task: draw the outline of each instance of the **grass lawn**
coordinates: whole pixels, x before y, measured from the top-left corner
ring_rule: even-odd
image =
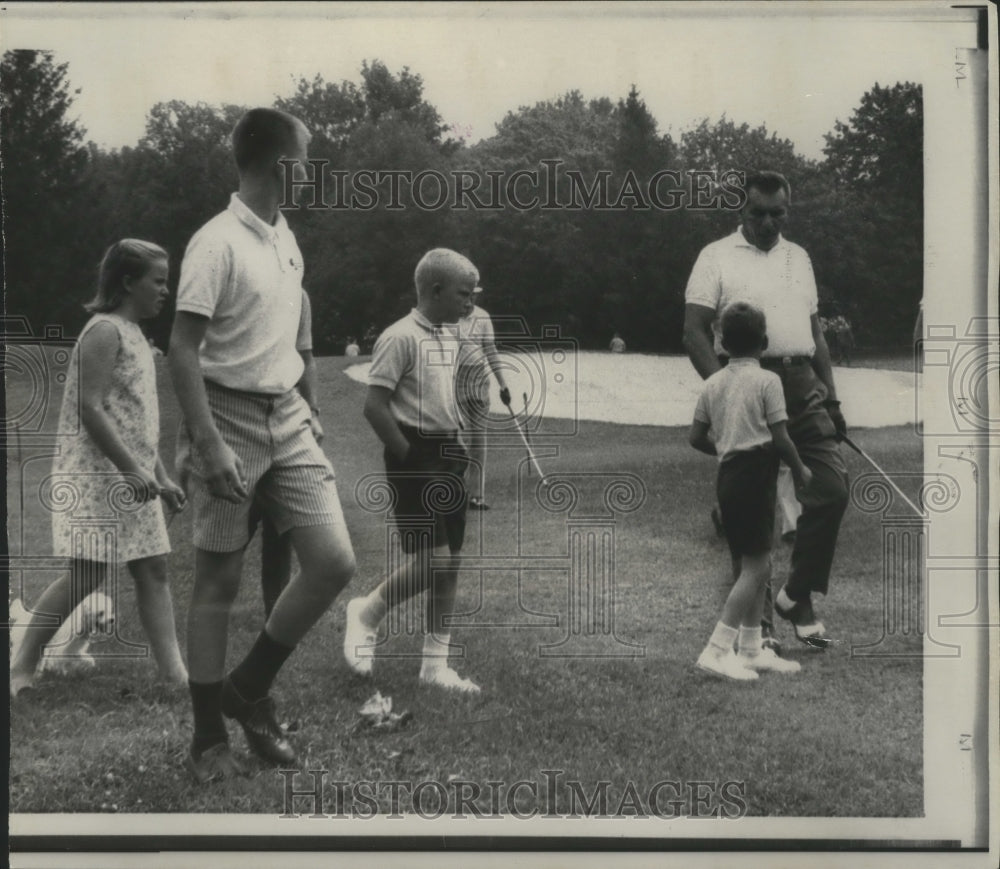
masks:
[[[291,658],[275,688],[280,717],[291,727],[303,769],[327,769],[327,782],[466,780],[482,786],[481,810],[490,812],[486,782],[545,781],[542,770],[562,770],[554,809],[569,812],[572,780],[588,795],[604,780],[612,811],[632,784],[644,796],[656,782],[742,782],[747,812],[754,816],[911,817],[922,815],[922,713],[920,637],[901,641],[913,657],[852,657],[851,646],[873,643],[882,635],[882,531],[878,518],[851,507],[844,522],[830,597],[816,607],[839,644],[823,654],[799,646],[786,625],[779,626],[788,654],[802,661],[803,672],[793,677],[764,676],[753,686],[717,681],[693,667],[728,589],[728,555],[708,520],[713,494],[714,462],[687,447],[685,429],[580,422],[578,436],[558,442],[559,455],[541,461],[549,474],[629,472],[646,487],[642,508],[614,519],[614,633],[595,644],[605,657],[567,658],[542,654],[574,629],[568,618],[566,559],[518,574],[511,558],[489,570],[463,571],[458,604],[466,626],[454,628],[453,639],[466,647],[456,669],[480,682],[484,692],[473,699],[417,687],[419,635],[404,631],[384,645],[373,683],[349,674],[341,655],[345,601],[374,587],[385,567],[385,524],[359,506],[354,492],[359,479],[381,469],[381,450],[361,414],[364,388],[340,373],[346,359],[318,359],[327,440],[360,568],[354,582]],[[227,785],[195,786],[180,766],[192,729],[187,693],[157,684],[150,659],[114,656],[80,679],[48,677],[11,708],[11,812],[200,812],[281,814],[283,777],[253,760],[251,777]],[[533,501],[533,483],[520,471],[526,494],[517,510],[521,448],[494,449],[488,469],[490,512],[470,515],[466,554],[512,555],[566,556],[568,514],[546,511]],[[45,471],[44,449],[28,447],[10,456],[11,547],[15,554],[44,555],[49,547],[48,517],[34,498],[19,515],[17,486],[31,487]],[[257,543],[248,550],[243,587],[231,620],[229,661],[242,657],[262,624]],[[911,429],[900,427],[861,432],[864,445],[888,469],[919,469],[922,445]],[[172,523],[170,569],[182,640],[192,580],[189,513]],[[359,708],[376,688],[414,716],[408,728],[384,736],[355,728]],[[178,408],[161,362],[162,453],[172,467]],[[130,581],[122,576],[118,615],[123,639],[142,643]],[[54,574],[41,570],[21,574],[29,605]],[[785,575],[788,550],[775,552],[776,581]],[[866,470],[855,455],[844,452],[853,475]],[[244,750],[243,734],[232,726],[233,745]],[[388,793],[379,795],[379,811],[391,811]],[[402,793],[398,809],[410,809],[408,793]]]
[[[899,370],[912,372],[915,366],[914,362],[915,358],[913,349],[908,347],[889,349],[882,348],[860,347],[851,352],[850,367],[861,368]]]

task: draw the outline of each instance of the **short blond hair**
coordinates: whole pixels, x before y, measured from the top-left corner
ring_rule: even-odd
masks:
[[[436,248],[425,253],[415,269],[414,278],[418,299],[436,285],[441,284],[454,277],[470,277],[477,284],[479,280],[479,271],[468,258],[450,249]]]

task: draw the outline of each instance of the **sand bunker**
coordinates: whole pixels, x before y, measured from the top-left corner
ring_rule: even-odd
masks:
[[[501,353],[506,378],[514,397],[515,410],[522,411],[525,392],[531,414],[542,413],[545,417],[572,418],[640,425],[679,426],[690,424],[701,381],[686,357],[580,352],[574,355]],[[907,372],[858,368],[835,368],[835,379],[846,419],[851,427],[878,427],[913,424],[916,412],[914,374]],[[356,381],[367,384],[368,362],[349,367],[344,372]],[[494,384],[491,390],[491,411],[506,415]]]

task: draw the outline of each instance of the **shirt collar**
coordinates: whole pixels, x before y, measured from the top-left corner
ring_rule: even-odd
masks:
[[[733,358],[731,357],[728,362],[729,367],[760,367],[760,360],[755,357],[739,357]]]
[[[232,193],[228,208],[240,221],[264,240],[274,240],[287,224],[283,214],[279,211],[274,225],[269,225],[255,214],[242,200],[237,193]]]
[[[745,238],[742,231],[742,226],[738,226],[732,237],[734,240],[734,246],[750,248],[764,254],[769,254],[780,249],[786,242],[783,236],[779,233],[778,239],[774,246],[767,251],[762,251]]]
[[[426,331],[436,335],[442,335],[446,330],[448,324],[434,324],[421,312],[416,307],[411,310],[412,317],[417,324]]]

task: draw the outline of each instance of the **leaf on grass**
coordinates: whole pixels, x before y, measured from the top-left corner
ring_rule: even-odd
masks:
[[[391,697],[383,697],[378,690],[374,695],[366,701],[359,711],[359,714],[363,716],[372,716],[379,718],[389,714],[392,708],[392,701]]]
[[[409,710],[402,713],[392,713],[392,697],[383,697],[380,692],[376,692],[359,710],[360,719],[351,731],[355,732],[367,728],[380,732],[394,732],[407,724],[413,717]]]

